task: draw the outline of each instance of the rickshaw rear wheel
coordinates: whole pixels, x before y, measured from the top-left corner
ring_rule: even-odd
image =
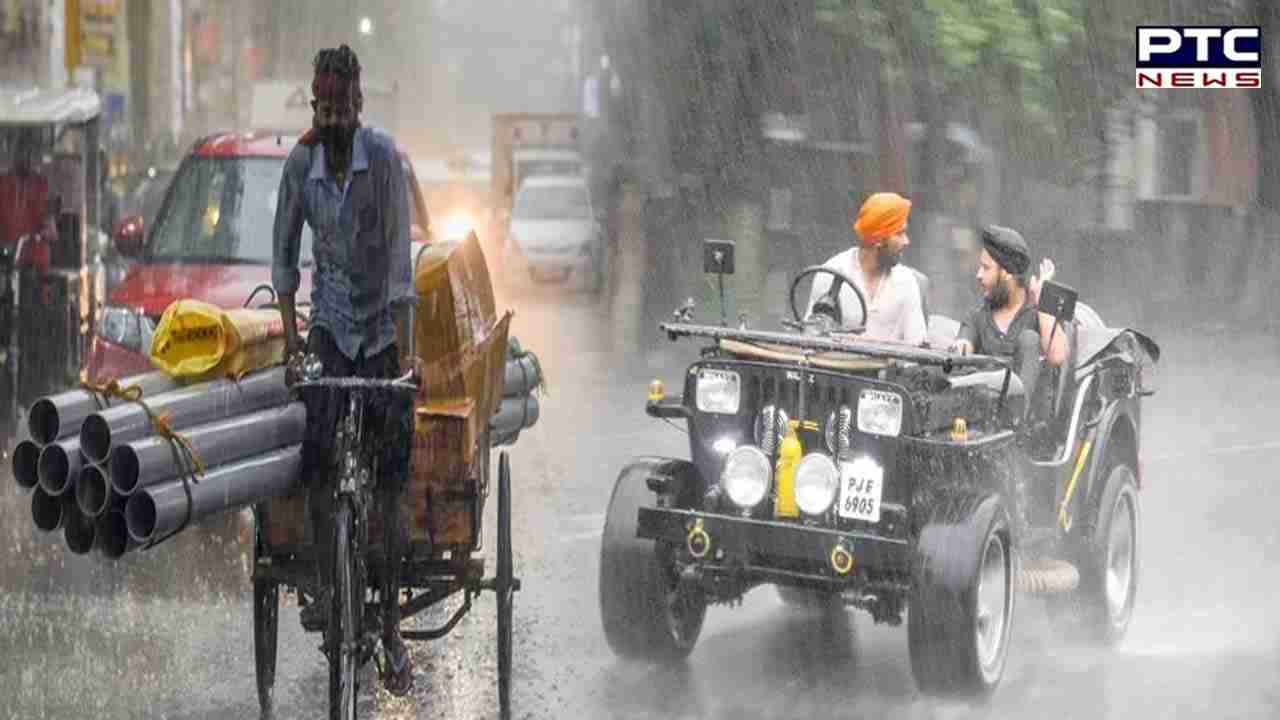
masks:
[[[514,581],[511,530],[511,492],[509,456],[503,451],[499,458],[497,538],[497,626],[498,673],[500,717],[504,720],[510,717],[510,680],[512,660]]]
[[[279,586],[275,581],[255,578],[253,582],[254,612],[254,641],[257,687],[261,718],[265,720],[273,717],[273,695],[276,667],[278,640]]]

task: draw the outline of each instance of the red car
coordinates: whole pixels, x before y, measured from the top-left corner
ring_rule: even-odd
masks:
[[[199,140],[177,170],[153,225],[143,230],[141,217],[124,220],[115,239],[118,252],[134,261],[124,279],[114,288],[99,314],[86,370],[90,379],[116,378],[153,369],[148,356],[151,339],[161,314],[175,299],[197,299],[230,309],[244,306],[257,287],[271,285],[272,235],[278,186],[286,158],[296,141],[296,136],[226,133]],[[415,253],[429,235],[428,214],[412,166],[402,153],[408,188],[411,230]],[[311,233],[304,224],[302,251],[303,277],[297,300],[304,303],[310,292]],[[263,289],[252,298],[254,306],[272,300],[272,293]]]

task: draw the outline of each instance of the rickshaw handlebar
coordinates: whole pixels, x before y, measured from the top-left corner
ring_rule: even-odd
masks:
[[[311,380],[304,380],[294,383],[293,388],[319,387],[337,389],[351,389],[382,390],[409,394],[416,393],[419,388],[413,377],[413,372],[411,371],[400,377],[393,379],[380,379],[349,377],[324,377]]]

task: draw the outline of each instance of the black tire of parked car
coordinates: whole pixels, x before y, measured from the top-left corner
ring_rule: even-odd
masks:
[[[700,591],[678,588],[673,559],[674,550],[667,544],[636,538],[638,510],[655,499],[645,484],[652,464],[642,460],[626,467],[617,480],[610,502],[602,538],[599,584],[600,609],[606,639],[613,652],[621,657],[652,662],[668,662],[683,660],[695,646],[705,617],[707,601]]]
[[[1104,487],[1088,510],[1081,531],[1074,536],[1069,558],[1080,571],[1080,583],[1075,592],[1048,597],[1047,602],[1048,612],[1054,623],[1067,639],[1099,647],[1113,647],[1123,639],[1131,619],[1138,586],[1140,565],[1139,538],[1140,508],[1135,474],[1127,461],[1116,460],[1108,463],[1100,476],[1106,479]]]
[[[1014,606],[1013,578],[1017,568],[1007,511],[997,495],[960,499],[939,504],[920,533],[908,615],[908,639],[912,673],[921,692],[935,695],[984,696],[999,684],[1007,658]]]

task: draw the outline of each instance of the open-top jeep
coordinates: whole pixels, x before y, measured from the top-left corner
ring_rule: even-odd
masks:
[[[1052,311],[1069,339],[1069,358],[1061,368],[1044,368],[1034,388],[1023,388],[1010,359],[943,352],[955,334],[955,321],[931,317],[931,342],[919,347],[867,340],[841,322],[836,296],[847,277],[834,277],[831,290],[804,318],[794,302],[801,279],[833,270],[817,267],[802,271],[791,284],[792,320],[784,333],[692,323],[688,306],[662,327],[671,339],[698,338],[708,342],[684,376],[682,396],[666,396],[658,380],[649,388],[648,415],[687,421],[691,458],[641,457],[629,462],[616,481],[603,532],[599,590],[604,631],[611,648],[620,656],[653,661],[679,660],[693,650],[709,604],[735,602],[756,585],[774,583],[788,604],[817,601],[861,607],[877,621],[898,625],[906,614],[911,665],[918,687],[928,693],[983,694],[998,685],[1007,657],[1015,596],[1019,591],[1047,595],[1051,616],[1079,637],[1114,645],[1130,621],[1138,579],[1140,397],[1148,395],[1143,372],[1159,358],[1154,342],[1133,330],[1109,328],[1064,285],[1042,293],[1041,310]]]

